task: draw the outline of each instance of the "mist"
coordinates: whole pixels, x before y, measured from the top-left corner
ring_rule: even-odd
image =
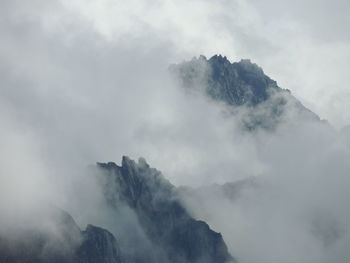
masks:
[[[121,233],[122,229],[113,229],[115,217],[120,219],[122,227],[128,223],[137,227],[136,216],[126,208],[118,215],[110,211],[105,203],[98,179],[90,172],[89,167],[97,162],[120,161],[124,154],[136,159],[141,156],[158,169],[174,184],[198,188],[253,178],[257,186],[244,188],[233,201],[220,191],[184,196],[183,201],[192,215],[208,222],[213,229],[222,233],[231,253],[242,263],[267,262],[347,262],[349,241],[350,214],[347,210],[349,182],[349,168],[350,141],[347,128],[339,130],[349,124],[348,85],[347,65],[350,52],[348,35],[343,29],[345,16],[340,16],[323,30],[332,34],[320,34],[318,24],[326,8],[298,15],[304,4],[297,2],[285,19],[281,16],[286,10],[271,0],[263,7],[255,1],[179,1],[176,5],[170,1],[131,1],[127,3],[102,1],[33,1],[29,2],[2,0],[0,31],[0,115],[1,119],[0,140],[0,226],[3,230],[24,215],[29,221],[37,224],[35,212],[43,201],[69,211],[82,229],[89,223],[108,228],[114,233]],[[235,116],[227,113],[231,111],[226,105],[213,102],[200,92],[190,93],[182,89],[168,71],[169,65],[203,54],[210,56],[218,53],[226,54],[232,61],[247,57],[256,62],[284,88],[291,89],[297,98],[330,123],[296,120],[292,106],[276,131],[259,130],[246,134],[240,127],[241,116],[249,109],[240,108]],[[270,21],[271,12],[280,14]]]

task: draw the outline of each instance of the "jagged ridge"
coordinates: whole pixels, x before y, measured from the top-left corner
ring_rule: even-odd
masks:
[[[216,55],[208,59],[203,56],[178,64],[171,65],[169,69],[172,74],[180,81],[180,85],[189,90],[195,90],[204,91],[205,95],[215,101],[224,103],[234,109],[238,107],[246,107],[244,113],[241,117],[243,126],[249,130],[254,130],[257,128],[274,129],[278,124],[286,119],[286,113],[293,113],[296,120],[314,120],[319,121],[320,119],[317,115],[305,107],[293,96],[289,90],[280,88],[274,80],[267,76],[259,66],[247,59],[232,63],[225,57],[220,55]]]
[[[217,263],[233,261],[222,238],[221,234],[212,231],[205,222],[193,219],[187,212],[178,199],[175,187],[165,180],[161,173],[147,164],[144,159],[140,159],[138,163],[124,156],[122,160],[122,165],[119,166],[114,163],[98,163],[106,179],[104,187],[107,200],[111,206],[117,209],[120,202],[125,203],[134,210],[139,218],[140,223],[148,237],[156,246],[162,249],[166,257],[166,262]]]

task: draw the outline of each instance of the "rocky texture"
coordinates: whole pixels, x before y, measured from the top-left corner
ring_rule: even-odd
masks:
[[[123,157],[121,167],[113,163],[99,163],[98,165],[102,170],[105,178],[104,182],[105,195],[108,202],[113,209],[118,209],[121,203],[125,204],[135,211],[141,226],[152,244],[163,252],[163,257],[162,262],[187,263],[221,263],[233,261],[222,238],[221,234],[212,231],[205,222],[193,219],[182,205],[178,199],[176,188],[163,178],[162,174],[154,168],[150,168],[148,164],[142,159],[137,163],[127,157]]]
[[[203,56],[181,64],[171,66],[171,71],[177,73],[185,87],[192,88],[197,85],[204,85],[207,93],[210,97],[216,100],[225,102],[230,105],[239,106],[245,104],[250,106],[254,106],[268,99],[273,92],[287,92],[278,87],[277,83],[264,74],[263,70],[249,60],[242,60],[239,62],[232,63],[225,57],[215,55],[208,60]]]
[[[113,235],[104,229],[89,225],[85,231],[81,231],[73,219],[68,213],[56,208],[49,208],[45,207],[45,212],[41,211],[37,214],[38,218],[34,224],[30,223],[30,225],[17,226],[12,229],[8,229],[0,234],[0,262],[3,263],[103,263],[120,263],[121,261],[116,241]]]
[[[301,120],[303,119],[320,121],[319,117],[305,107],[291,94],[289,90],[281,89],[276,82],[267,76],[260,67],[250,61],[245,59],[238,62],[231,63],[226,57],[216,55],[208,59],[202,55],[198,58],[194,58],[190,61],[175,65],[170,65],[170,72],[179,80],[181,85],[188,90],[195,91],[203,91],[210,98],[215,101],[228,105],[231,110],[236,110],[240,109],[240,116],[243,126],[249,130],[253,130],[257,128],[273,129],[280,122],[291,118]]]
[[[152,168],[142,159],[137,163],[127,157],[123,157],[121,166],[111,163],[98,163],[99,175],[103,183],[103,188],[106,200],[112,210],[119,212],[127,207],[137,218],[137,223],[131,223],[122,237],[117,241],[113,234],[106,230],[89,224],[85,230],[81,231],[71,216],[64,211],[57,208],[44,206],[38,207],[33,218],[33,211],[26,217],[15,223],[9,223],[10,229],[0,229],[0,263],[57,263],[61,262],[74,263],[151,263],[155,262],[168,263],[216,263],[235,262],[229,253],[221,235],[211,230],[205,222],[196,220],[190,216],[179,200],[177,189],[166,180],[158,170]],[[116,217],[111,220],[115,232],[125,227],[120,218]],[[132,221],[132,214],[119,213],[126,219]],[[143,235],[133,233],[135,227],[140,227]],[[124,240],[128,235],[133,237]]]
[[[77,255],[80,263],[116,263],[121,262],[121,254],[117,242],[115,238],[111,233],[106,230],[92,225],[88,225],[85,231],[82,232],[82,242],[77,251]]]

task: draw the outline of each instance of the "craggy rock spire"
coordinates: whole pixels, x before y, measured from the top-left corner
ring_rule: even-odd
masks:
[[[231,63],[227,58],[220,55],[215,55],[208,60],[203,55],[198,58],[194,58],[190,61],[175,65],[170,65],[170,70],[179,76],[182,84],[188,88],[192,88],[200,83],[206,86],[206,91],[209,96],[216,100],[223,101],[230,105],[239,106],[245,104],[245,105],[254,106],[268,99],[271,92],[277,92],[285,91],[278,87],[277,83],[266,75],[260,67],[253,63],[248,59],[244,59],[239,62]]]
[[[104,185],[105,195],[109,204],[117,210],[121,202],[127,205],[135,211],[141,225],[147,236],[155,246],[161,249],[165,256],[162,262],[181,263],[215,263],[234,262],[228,251],[221,234],[215,232],[204,222],[193,219],[179,201],[177,195],[177,189],[167,181],[159,171],[149,166],[144,159],[140,159],[137,163],[124,156],[122,160],[122,165],[119,166],[114,163],[98,163],[106,180]]]
[[[260,67],[248,59],[244,59],[238,62],[231,63],[227,58],[220,55],[215,55],[209,59],[201,55],[200,57],[178,64],[174,64],[169,67],[170,72],[179,81],[181,86],[190,91],[200,91],[214,101],[224,103],[230,108],[234,110],[244,107],[244,114],[241,116],[243,127],[249,130],[255,130],[256,128],[273,129],[281,122],[290,119],[291,114],[295,120],[301,121],[306,120],[320,121],[319,117],[301,104],[288,90],[280,88],[275,81],[268,77]]]

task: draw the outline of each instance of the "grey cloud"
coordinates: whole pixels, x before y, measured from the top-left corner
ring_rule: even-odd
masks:
[[[350,22],[347,14],[350,7],[349,1],[339,0],[333,2],[320,0],[304,1],[277,1],[273,0],[265,1],[264,2],[252,0],[251,2],[259,9],[263,15],[264,21],[283,21],[288,19],[301,25],[306,32],[310,35],[317,38],[317,40],[328,42],[349,41],[349,33],[346,25]]]
[[[324,82],[334,84],[335,90],[326,90],[324,97],[346,90],[337,86],[348,82],[344,72],[349,49],[345,48],[334,56],[329,54],[336,50],[332,44],[312,51],[318,45],[309,41],[309,36],[293,27],[284,34],[279,34],[288,28],[289,21],[274,28],[275,19],[262,25],[268,27],[264,31],[259,23],[272,17],[267,11],[282,8],[269,3],[261,15],[259,6],[230,4],[226,1],[216,3],[206,2],[191,2],[197,9],[195,16],[199,22],[186,31],[187,22],[182,23],[179,5],[176,13],[165,13],[173,16],[170,28],[162,27],[163,18],[152,22],[142,21],[141,29],[133,24],[107,38],[86,15],[57,2],[36,1],[29,4],[18,1],[3,1],[0,42],[1,110],[1,188],[0,209],[11,209],[10,203],[20,203],[19,208],[29,207],[42,200],[49,200],[69,210],[82,225],[89,222],[104,226],[111,226],[110,218],[115,218],[115,214],[108,214],[96,183],[82,167],[97,161],[119,160],[121,155],[143,156],[176,184],[199,185],[228,182],[254,175],[261,179],[263,187],[256,191],[248,191],[236,202],[209,195],[204,200],[208,202],[201,211],[191,205],[192,212],[210,223],[214,229],[221,231],[233,251],[243,262],[286,262],[286,254],[290,261],[317,262],[345,262],[349,255],[346,248],[349,241],[347,201],[349,148],[336,132],[325,129],[313,123],[296,127],[289,123],[274,134],[243,135],[237,131],[235,118],[223,115],[224,106],[209,103],[205,98],[185,95],[167,75],[168,64],[179,61],[189,54],[201,51],[209,55],[213,52],[227,52],[230,57],[252,57],[283,84],[283,88],[296,88],[297,95],[305,95],[306,100],[329,116],[344,115],[339,122],[343,125],[347,122],[346,104],[327,112],[328,103],[318,104],[318,85]],[[321,74],[326,69],[330,70],[328,77]],[[299,18],[291,15],[292,25]],[[316,215],[325,215],[323,220],[318,221]],[[216,14],[205,22],[212,10]],[[237,7],[233,15],[226,13]],[[316,56],[326,56],[310,62]],[[125,218],[134,218],[126,212]],[[181,2],[185,8],[192,6]],[[333,100],[339,102],[338,94]],[[102,209],[95,211],[96,205]],[[315,19],[310,16],[302,19]]]

